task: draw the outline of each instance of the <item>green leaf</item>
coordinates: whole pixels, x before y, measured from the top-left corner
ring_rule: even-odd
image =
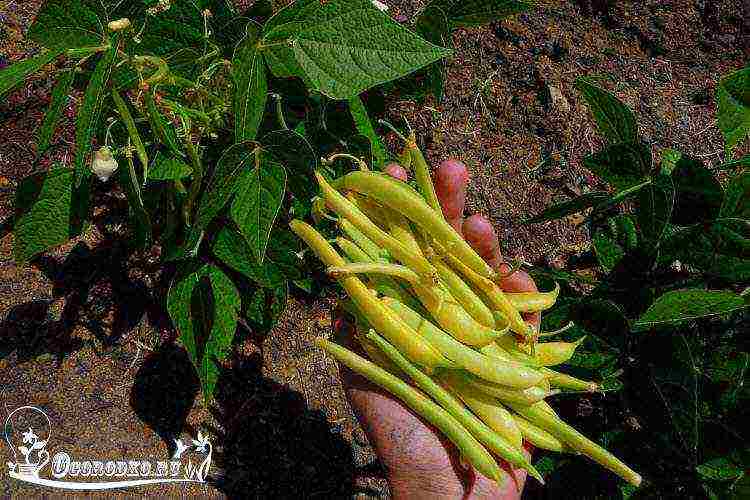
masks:
[[[750,67],[746,67],[723,78],[719,83],[716,90],[717,112],[718,125],[724,136],[725,141],[726,159],[730,160],[734,147],[750,133]]]
[[[98,125],[107,85],[117,54],[117,40],[114,36],[111,41],[111,47],[103,53],[92,74],[84,94],[82,105],[78,110],[76,125],[75,176],[75,183],[78,187],[84,178],[88,178],[91,174],[88,163],[88,158],[92,148],[92,140]]]
[[[142,33],[138,42],[133,41],[128,45],[128,50],[135,50],[139,55],[148,54],[162,56],[186,49],[196,50],[203,54],[206,41],[203,33],[207,26],[211,30],[211,18],[204,18],[203,9],[198,2],[185,0],[177,1],[171,0],[168,8],[153,15],[148,15],[141,17],[134,23],[133,31]]]
[[[452,27],[469,27],[478,26],[506,18],[512,15],[528,11],[534,6],[533,1],[505,0],[434,0],[427,7],[438,7],[445,11]]]
[[[349,109],[351,113],[357,130],[369,140],[374,158],[376,162],[376,166],[380,166],[384,165],[387,157],[387,153],[380,138],[375,131],[364,104],[359,96],[349,99]]]
[[[428,5],[419,15],[415,23],[415,29],[421,36],[431,43],[451,49],[453,44],[449,20],[445,11],[439,6],[433,4]],[[424,70],[427,80],[425,85],[429,87],[439,102],[443,100],[447,68],[445,59],[433,63]]]
[[[719,215],[724,195],[721,185],[712,172],[707,169],[701,160],[683,155],[678,162],[672,173],[676,194],[675,205],[672,219],[673,223],[680,225],[687,225],[715,219]]]
[[[330,0],[322,3],[318,0],[300,0],[271,19],[265,29],[264,52],[271,68],[277,76],[300,76],[311,87],[334,99],[349,99],[372,87],[401,77],[448,55],[449,51],[428,42],[394,21],[366,0]],[[286,22],[280,23],[278,17]]]
[[[288,173],[288,188],[295,197],[306,202],[317,192],[317,186],[309,181],[317,165],[317,155],[308,141],[303,135],[296,131],[286,130],[278,130],[269,133],[262,137],[260,141],[264,149],[272,154],[276,160],[285,166]]]
[[[258,263],[262,264],[265,257],[268,240],[272,228],[283,202],[286,188],[286,172],[283,166],[272,159],[268,153],[262,153],[259,161],[253,169],[245,173],[240,179],[237,193],[231,207],[231,216],[246,239]]]
[[[149,163],[147,154],[134,120],[126,103],[117,91],[113,89],[112,92],[112,97],[118,112],[127,129],[130,141],[135,149],[144,171],[147,173]]]
[[[66,242],[71,238],[80,234],[86,209],[78,203],[82,200],[73,198],[73,171],[67,168],[53,167],[49,171],[31,175],[23,179],[19,185],[15,195],[14,256],[19,266],[27,262],[37,255],[51,248]]]
[[[261,28],[254,23],[248,23],[246,36],[237,47],[232,63],[232,74],[234,82],[234,94],[233,98],[235,117],[235,142],[241,142],[255,139],[265,110],[268,92],[268,84],[266,76],[266,70],[262,55],[258,47],[258,39]]]
[[[655,177],[652,183],[640,190],[639,195],[639,199],[637,211],[638,221],[642,236],[646,242],[655,244],[660,241],[671,216],[674,203],[675,192],[673,183],[670,177],[666,175],[660,175]]]
[[[236,330],[237,322],[241,306],[240,296],[232,281],[217,267],[210,265],[203,265],[199,267],[194,265],[176,277],[170,288],[167,299],[167,309],[180,335],[180,340],[197,370],[201,383],[205,400],[209,401],[213,396],[220,369],[219,363],[229,355]]]
[[[534,223],[557,219],[579,212],[592,207],[597,207],[606,204],[609,199],[609,194],[605,192],[591,192],[580,196],[574,199],[566,201],[550,207],[546,209],[541,213],[529,219],[524,221],[525,224]]]
[[[267,248],[267,255],[262,264],[258,264],[257,260],[244,237],[237,231],[224,227],[216,234],[212,247],[213,255],[229,267],[264,287],[273,288],[280,286],[288,279],[297,279],[303,276],[301,259],[296,255],[299,250],[298,242],[288,231],[284,232],[277,229],[272,232],[271,240],[275,243]]]
[[[750,172],[745,172],[732,178],[729,182],[725,191],[723,200],[719,215],[721,217],[729,218],[733,217],[750,220]]]
[[[272,288],[256,288],[251,295],[245,298],[245,317],[252,328],[263,332],[269,331],[275,324],[286,306],[288,295],[288,283],[285,282],[279,286]]]
[[[607,235],[601,232],[595,235],[592,239],[592,242],[597,259],[602,268],[607,272],[611,272],[620,260],[625,254],[625,252],[621,246]]]
[[[696,470],[701,477],[707,480],[722,481],[728,481],[738,479],[744,475],[744,469],[730,461],[727,457],[720,457],[696,466]]]
[[[28,76],[36,72],[44,66],[52,61],[60,55],[61,51],[47,51],[35,57],[19,62],[15,63],[0,71],[0,97],[17,86],[23,83]]]
[[[625,190],[643,182],[650,172],[652,162],[650,146],[639,142],[612,145],[584,159],[584,166],[603,180],[607,182],[618,190]]]
[[[586,101],[597,123],[600,132],[610,144],[623,143],[636,143],[638,139],[636,122],[632,111],[613,94],[595,85],[584,78],[577,78],[575,85]]]
[[[175,155],[184,156],[184,155],[179,145],[174,126],[171,125],[157,107],[152,91],[143,93],[146,106],[147,115],[153,133],[159,141],[170,149]]]
[[[50,49],[63,49],[93,47],[101,45],[106,27],[106,17],[100,1],[96,0],[56,0],[47,1],[37,15],[27,34],[28,38]]]
[[[192,172],[192,168],[181,159],[158,152],[155,157],[151,167],[148,172],[148,179],[157,181],[178,180],[189,176]]]
[[[667,292],[659,297],[633,325],[633,332],[643,331],[655,328],[676,325],[686,321],[731,313],[747,306],[744,298],[730,291],[714,291],[698,289],[686,289]]]
[[[150,218],[144,206],[140,184],[134,166],[132,157],[126,157],[126,167],[118,169],[119,180],[128,201],[131,221],[133,225],[134,237],[132,241],[135,248],[142,249],[146,247],[150,241],[151,237],[151,227]]]
[[[196,228],[205,228],[222,209],[238,187],[237,181],[244,171],[254,167],[259,162],[258,157],[260,150],[254,142],[244,142],[230,147],[224,153],[219,160],[212,177],[201,199],[196,216],[195,224]]]
[[[67,102],[74,78],[74,72],[70,70],[59,72],[59,79],[52,93],[50,105],[45,115],[37,141],[37,156],[40,157],[48,150],[53,135],[56,129],[58,121]]]

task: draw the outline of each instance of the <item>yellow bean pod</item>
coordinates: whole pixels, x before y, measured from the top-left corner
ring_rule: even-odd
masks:
[[[457,371],[444,371],[437,376],[448,386],[450,391],[460,399],[487,425],[518,450],[522,449],[522,433],[509,411],[503,407],[499,400],[477,390],[469,384],[467,380]]]
[[[349,368],[365,377],[372,382],[394,395],[431,424],[437,428],[456,445],[463,457],[467,460],[480,472],[489,478],[499,482],[502,476],[498,465],[488,451],[454,417],[423,394],[402,380],[345,348],[324,339],[318,338],[315,343]]]
[[[536,447],[551,451],[562,452],[564,448],[563,443],[551,434],[543,429],[533,424],[526,419],[516,414],[512,414],[513,418],[520,429],[524,439]]]
[[[406,184],[381,173],[356,171],[347,174],[337,180],[337,187],[361,193],[374,199],[383,205],[393,209],[415,223],[424,231],[442,243],[448,252],[454,255],[482,277],[491,278],[495,276],[495,272],[445,220],[442,216],[426,203],[424,199],[415,192]]]
[[[381,303],[357,277],[351,276],[343,276],[337,280],[373,328],[380,332],[412,361],[424,367],[430,371],[437,367],[451,367],[456,365],[447,359],[408,325]],[[327,266],[343,266],[345,262],[325,239],[313,228],[300,220],[293,220],[290,224],[290,228],[309,246],[320,260]]]
[[[417,331],[446,357],[465,370],[483,379],[516,389],[523,389],[537,385],[543,380],[543,375],[537,371],[512,360],[498,360],[483,354],[462,344],[414,311],[402,303],[391,298],[383,297],[382,302],[392,310],[407,324]]]
[[[559,284],[555,282],[555,287],[552,291],[546,292],[520,292],[512,293],[506,292],[506,296],[513,307],[520,312],[537,312],[546,310],[554,305],[559,294],[560,288]]]
[[[316,172],[316,178],[319,184],[327,204],[341,217],[348,219],[352,224],[377,245],[386,249],[392,257],[414,270],[422,277],[430,282],[437,282],[437,274],[433,266],[421,255],[416,254],[410,250],[403,244],[381,229],[369,219],[354,205],[342,195],[330,186],[323,176]]]

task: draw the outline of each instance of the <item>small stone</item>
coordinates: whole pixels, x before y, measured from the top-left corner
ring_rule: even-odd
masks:
[[[560,89],[557,87],[549,84],[548,89],[552,105],[552,108],[562,113],[568,113],[570,110],[570,105]]]

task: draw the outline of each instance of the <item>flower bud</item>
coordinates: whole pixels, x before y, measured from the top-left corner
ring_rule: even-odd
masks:
[[[118,168],[118,163],[113,157],[109,148],[105,146],[95,152],[91,167],[92,172],[103,182],[106,182]]]
[[[109,30],[113,32],[122,31],[129,28],[131,25],[131,21],[127,18],[120,18],[122,19],[115,20],[108,23]]]

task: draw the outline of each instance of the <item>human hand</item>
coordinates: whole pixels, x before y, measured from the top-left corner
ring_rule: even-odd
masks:
[[[447,439],[417,416],[399,401],[364,378],[342,366],[342,380],[353,409],[386,470],[393,498],[497,498],[510,500],[521,498],[515,482],[522,487],[526,477],[526,471],[508,468],[500,485],[461,463],[457,450]],[[509,266],[503,262],[497,235],[488,220],[477,214],[464,220],[463,214],[468,173],[464,163],[449,159],[441,164],[435,175],[435,189],[449,223],[461,233],[474,250],[500,273],[508,272]],[[537,291],[536,285],[527,273],[519,270],[500,282],[502,289],[512,292]],[[539,312],[524,318],[538,328],[540,319]],[[401,178],[405,172],[396,168],[385,168],[390,175]],[[352,331],[343,334],[345,341],[353,338]],[[352,327],[338,322],[339,328],[348,329]],[[516,481],[512,480],[509,474],[514,474]]]

